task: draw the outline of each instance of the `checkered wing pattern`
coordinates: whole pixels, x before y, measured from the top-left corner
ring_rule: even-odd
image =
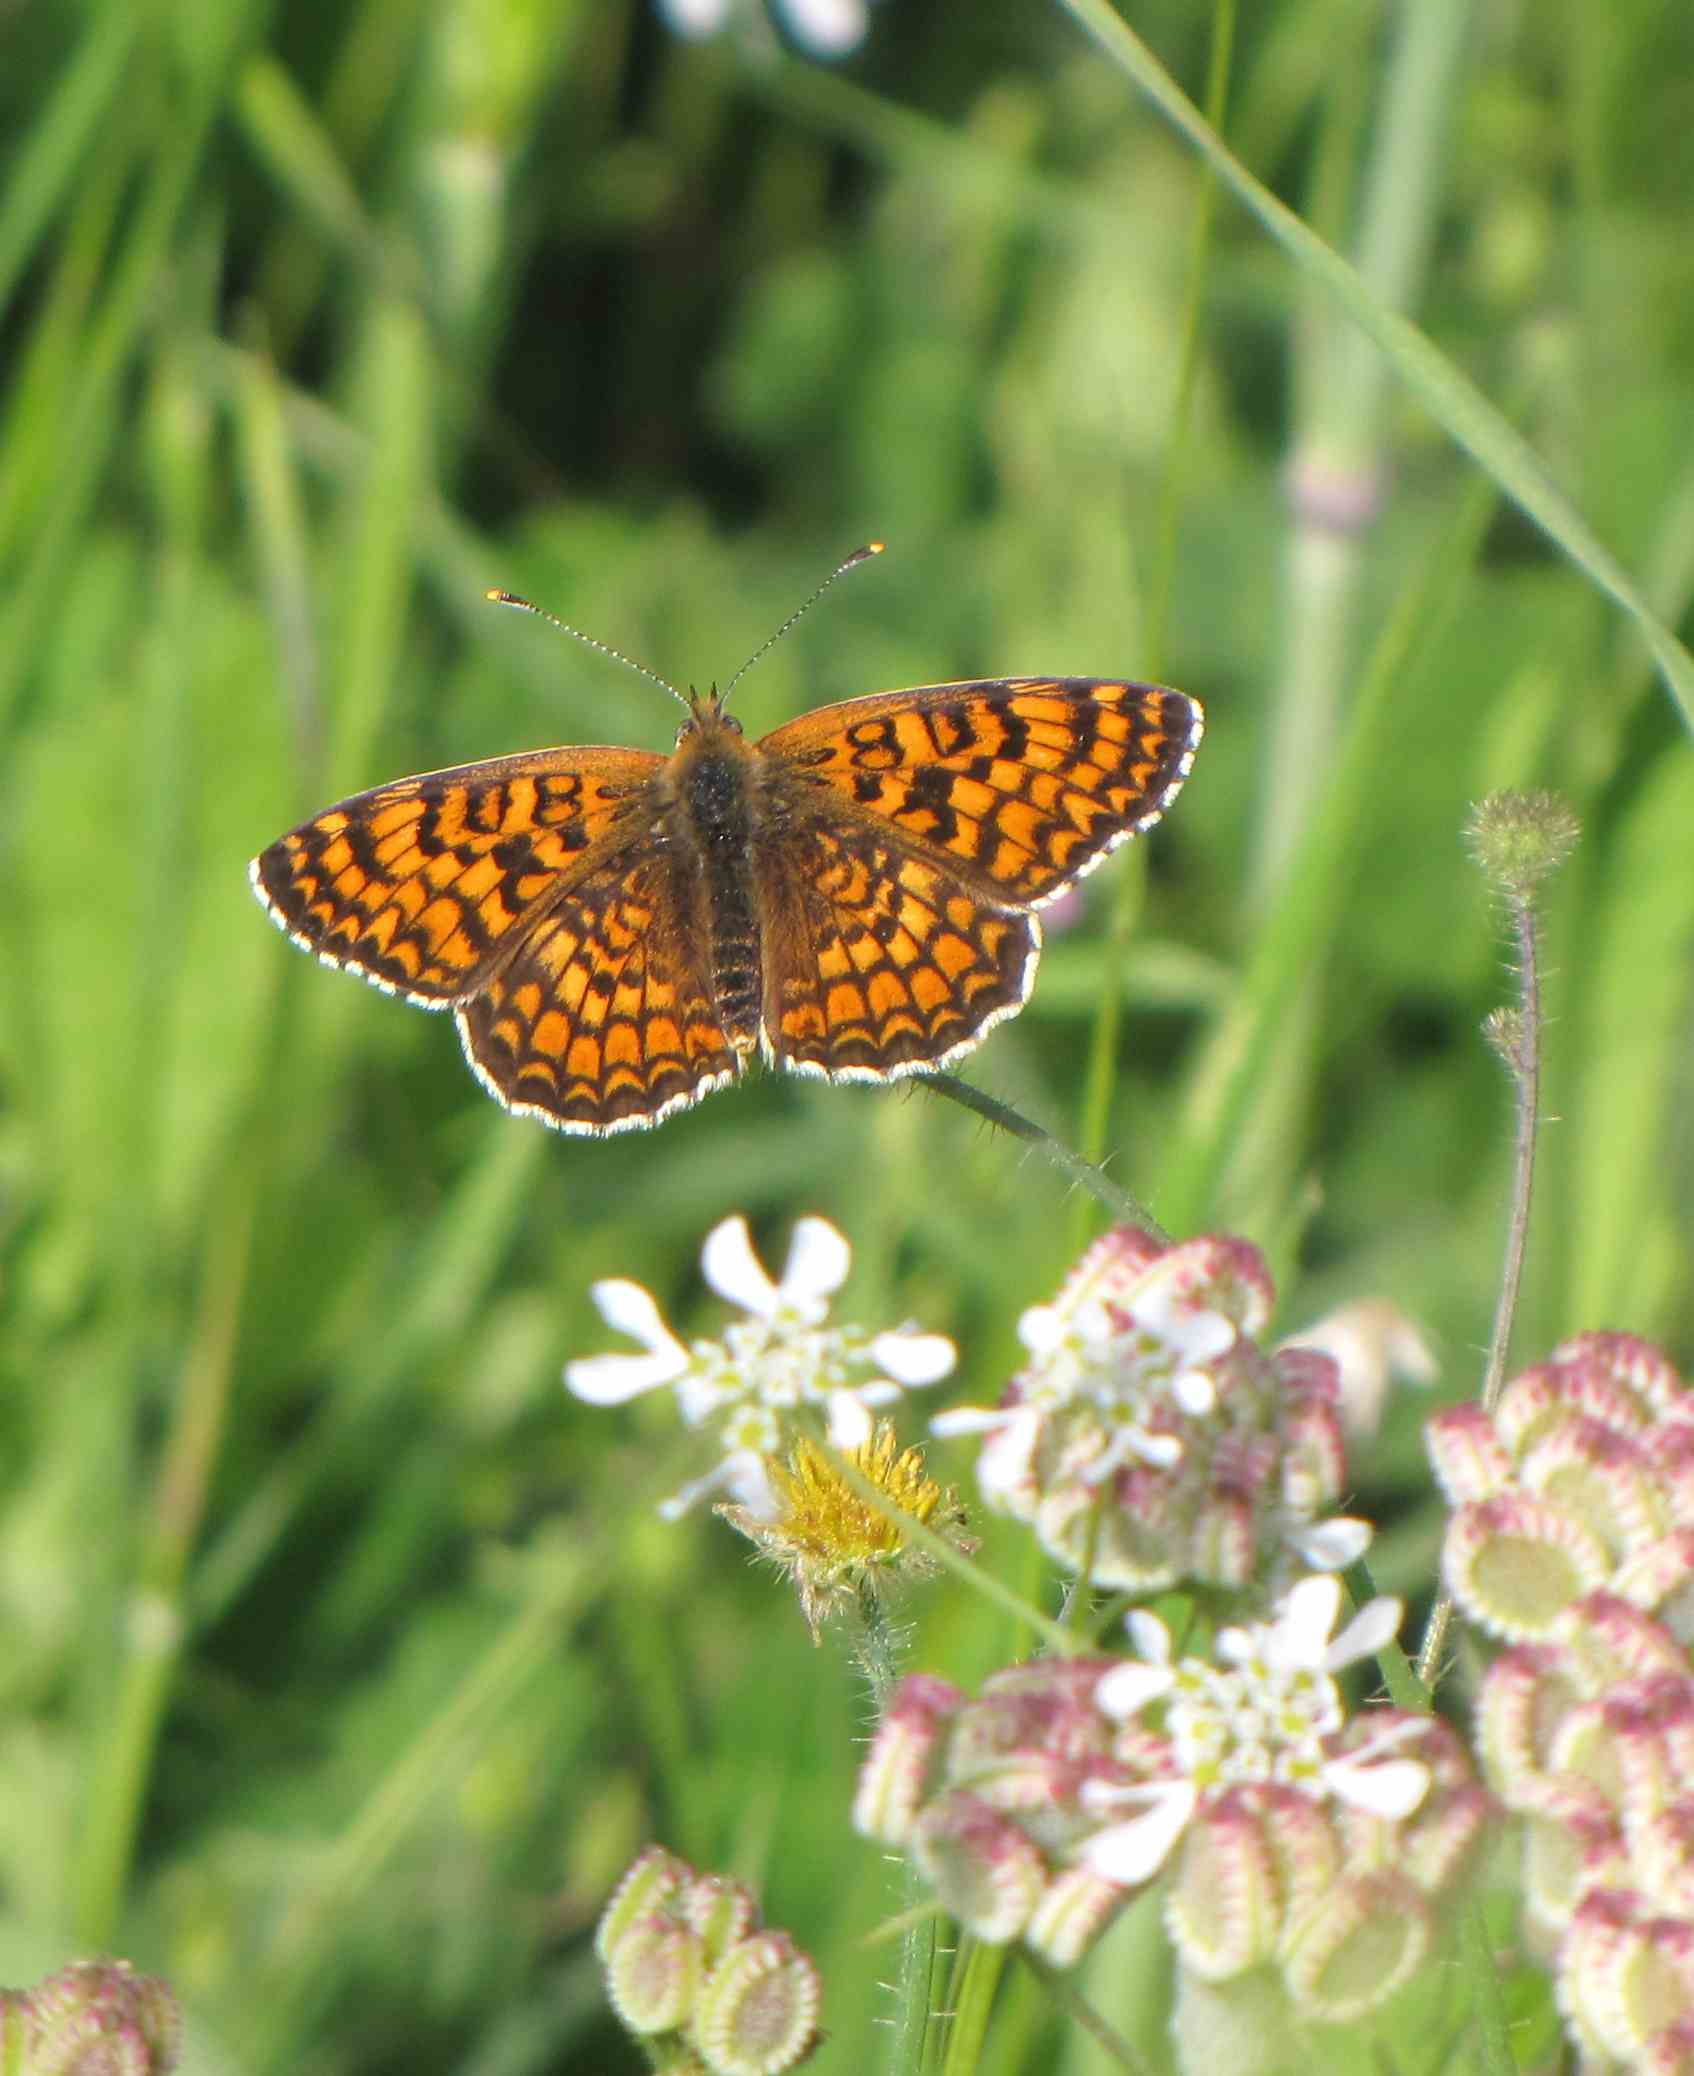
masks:
[[[632,838],[642,826],[650,784],[666,760],[653,753],[607,748],[562,748],[525,754],[395,781],[327,809],[264,850],[249,868],[255,890],[277,923],[304,949],[426,1007],[446,1008],[477,988],[506,952],[510,936],[524,918],[550,901],[593,851]]]
[[[1037,907],[1055,898],[1118,845],[1155,824],[1189,771],[1202,733],[1200,707],[1181,692],[1127,681],[1023,678],[964,682],[867,697],[805,715],[764,737],[758,747],[816,788],[908,840],[924,855],[942,855],[968,884],[1006,906]]]
[[[510,957],[455,1014],[467,1058],[484,1086],[507,1107],[574,1133],[599,1134],[653,1124],[737,1076],[741,1062],[729,1045],[681,921],[690,911],[688,889],[664,852],[639,846],[618,853],[577,881],[527,932]]]

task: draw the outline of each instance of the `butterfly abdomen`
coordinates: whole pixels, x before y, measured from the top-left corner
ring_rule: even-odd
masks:
[[[732,1047],[744,1057],[757,1045],[762,1001],[759,918],[753,871],[753,811],[750,756],[739,736],[714,730],[692,755],[682,758],[676,780],[677,798],[702,867],[697,906],[705,925],[704,963],[716,1011]]]

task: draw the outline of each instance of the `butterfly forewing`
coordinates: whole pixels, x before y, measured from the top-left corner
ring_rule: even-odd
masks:
[[[874,696],[803,715],[762,739],[759,748],[903,835],[953,860],[969,882],[1009,906],[1039,906],[1059,894],[1121,842],[1155,823],[1190,769],[1201,732],[1200,708],[1183,693],[1132,682],[1069,678],[980,680]]]
[[[635,832],[646,790],[666,760],[653,753],[610,748],[561,749],[530,753],[403,779],[338,803],[278,840],[252,862],[252,884],[276,921],[302,946],[426,1007],[445,1007],[465,997],[499,961],[519,920],[559,893],[590,850]]]

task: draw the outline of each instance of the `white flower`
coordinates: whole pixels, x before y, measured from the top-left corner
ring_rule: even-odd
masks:
[[[796,40],[815,55],[827,59],[845,55],[863,40],[868,24],[867,0],[780,0],[779,11]],[[660,0],[660,10],[674,30],[693,39],[716,33],[729,22],[732,11],[731,0]]]
[[[607,1354],[573,1361],[564,1370],[567,1388],[590,1404],[613,1405],[663,1385],[671,1387],[688,1426],[715,1423],[724,1456],[715,1470],[668,1501],[662,1511],[675,1515],[709,1492],[724,1490],[755,1514],[768,1513],[772,1501],[762,1462],[784,1446],[786,1416],[804,1404],[828,1408],[830,1439],[839,1447],[856,1447],[869,1437],[872,1409],[946,1376],[957,1355],[948,1339],[906,1326],[870,1336],[858,1328],[826,1326],[830,1299],[847,1278],[851,1253],[845,1238],[824,1219],[809,1216],[797,1222],[780,1281],[774,1283],[756,1256],[745,1218],[736,1215],[712,1229],[702,1246],[702,1272],[710,1287],[745,1313],[717,1340],[680,1341],[667,1326],[651,1293],[628,1279],[611,1279],[594,1284],[590,1294],[607,1325],[641,1344],[642,1354]]]
[[[1160,1702],[1175,1761],[1169,1777],[1118,1790],[1099,1783],[1083,1793],[1095,1810],[1129,1806],[1140,1813],[1097,1834],[1084,1849],[1088,1864],[1109,1879],[1130,1886],[1151,1878],[1180,1837],[1204,1792],[1259,1782],[1278,1782],[1393,1820],[1415,1811],[1430,1783],[1429,1767],[1417,1760],[1395,1756],[1400,1746],[1423,1731],[1421,1722],[1396,1719],[1376,1738],[1342,1753],[1331,1749],[1347,1718],[1333,1674],[1381,1649],[1399,1626],[1400,1602],[1381,1596],[1365,1605],[1332,1641],[1331,1634],[1342,1597],[1338,1580],[1327,1574],[1303,1578],[1288,1592],[1274,1621],[1222,1630],[1217,1638],[1218,1665],[1199,1659],[1172,1660],[1168,1631],[1145,1610],[1130,1616],[1131,1634],[1140,1656],[1105,1674],[1096,1690],[1096,1704],[1108,1715],[1125,1722]]]
[[[1206,1417],[1218,1402],[1210,1367],[1239,1341],[1237,1325],[1218,1312],[1180,1301],[1173,1286],[1139,1267],[1128,1277],[1109,1256],[1099,1267],[1087,1256],[1054,1303],[1029,1307],[1018,1321],[1018,1335],[1032,1358],[1018,1377],[1018,1403],[994,1409],[954,1407],[932,1422],[932,1432],[944,1437],[978,1433],[987,1436],[978,1465],[979,1482],[991,1504],[1004,1503],[1027,1480],[1032,1452],[1046,1416],[1067,1409],[1098,1417],[1074,1473],[1081,1484],[1102,1485],[1127,1463],[1138,1461],[1167,1470],[1182,1460],[1183,1444],[1174,1433],[1148,1425],[1150,1418],[1174,1410],[1194,1420]]]

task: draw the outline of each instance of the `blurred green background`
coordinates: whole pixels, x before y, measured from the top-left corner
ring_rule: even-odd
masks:
[[[723,680],[845,552],[877,535],[892,551],[833,592],[737,692],[751,732],[826,700],[953,676],[1018,672],[1158,675],[1205,700],[1209,738],[1167,826],[1097,877],[1047,951],[1033,1004],[969,1063],[969,1078],[1097,1156],[1178,1233],[1229,1225],[1270,1254],[1289,1331],[1350,1297],[1388,1296],[1432,1332],[1449,1395],[1474,1389],[1499,1274],[1510,1098],[1477,1025],[1508,990],[1499,927],[1458,839],[1468,803],[1495,786],[1558,786],[1587,831],[1548,908],[1548,1111],[1518,1359],[1581,1326],[1628,1326],[1688,1350],[1694,778],[1681,721],[1629,626],[1201,165],[1076,19],[1036,0],[883,0],[845,60],[818,60],[800,7],[687,41],[645,0],[355,0],[335,10],[228,0],[19,0],[0,21],[0,738],[9,811],[0,825],[0,1981],[103,1948],[169,1975],[189,2010],[193,2069],[500,2075],[638,2067],[604,2014],[588,1934],[611,1880],[646,1838],[748,1880],[826,1970],[826,2071],[883,2067],[886,1957],[854,1945],[901,1892],[845,1816],[868,1709],[848,1669],[709,1514],[661,1527],[652,1502],[704,1466],[662,1403],[596,1413],[564,1397],[561,1363],[610,1344],[586,1289],[612,1273],[645,1281],[685,1331],[716,1329],[696,1250],[720,1216],[746,1210],[774,1267],[798,1212],[830,1216],[856,1248],[843,1317],[949,1331],[962,1348],[956,1395],[986,1402],[1015,1365],[1017,1312],[1050,1290],[1097,1215],[1041,1158],[931,1094],[759,1079],[647,1134],[588,1144],[503,1115],[471,1082],[449,1028],[290,951],[248,894],[247,857],[317,806],[400,773],[553,741],[669,746],[678,716],[660,692],[481,595],[510,585],[680,682]],[[1501,406],[1673,626],[1694,583],[1694,17],[1645,0],[1524,10],[1292,0],[1242,11],[1160,0],[1127,16],[1244,162]],[[1435,1531],[1409,1399],[1356,1467],[1388,1585],[1426,1590]],[[969,1683],[1019,1645],[1001,1618],[941,1591],[914,1606],[913,1661]],[[980,2067],[1097,2068],[1028,1983],[1012,1988]],[[1088,1986],[1158,2064],[1158,1946],[1122,1929]],[[984,1560],[1051,1595],[991,1524]]]

